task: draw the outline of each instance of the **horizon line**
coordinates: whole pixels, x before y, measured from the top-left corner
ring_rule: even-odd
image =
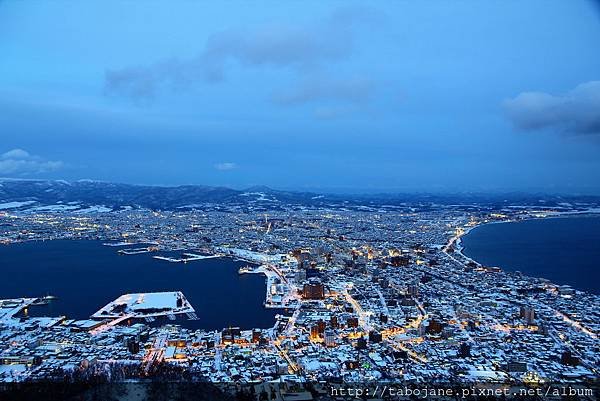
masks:
[[[527,190],[514,188],[478,189],[453,189],[449,188],[439,189],[426,189],[408,188],[404,189],[380,188],[371,189],[365,188],[337,187],[301,187],[289,188],[259,184],[243,186],[217,185],[212,185],[193,183],[166,184],[162,183],[139,183],[93,179],[86,178],[80,179],[0,177],[0,181],[53,182],[63,182],[69,184],[91,182],[107,184],[125,185],[141,187],[171,188],[190,187],[200,187],[238,191],[246,191],[261,188],[267,190],[281,192],[308,193],[320,195],[347,196],[382,196],[405,195],[433,195],[442,196],[471,195],[493,195],[497,196],[518,194],[522,195],[559,196],[575,197],[586,196],[600,197],[600,188],[586,191],[580,189],[576,191],[568,192],[564,190],[532,189]]]

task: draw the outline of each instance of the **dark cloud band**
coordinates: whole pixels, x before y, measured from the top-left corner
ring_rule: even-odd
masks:
[[[579,85],[564,95],[553,95],[542,92],[524,92],[512,99],[507,100],[502,104],[508,117],[516,127],[524,130],[557,129],[570,133],[581,134],[591,134],[596,135],[600,134],[600,81],[591,81]]]

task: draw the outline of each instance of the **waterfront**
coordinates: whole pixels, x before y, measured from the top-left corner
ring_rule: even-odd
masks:
[[[519,271],[530,276],[546,278],[557,284],[566,284],[596,294],[600,294],[600,216],[572,217],[537,219],[508,223],[488,224],[477,227],[462,238],[463,254],[485,265],[500,267],[508,271]]]
[[[477,383],[488,379],[519,384],[531,371],[548,383],[596,379],[598,362],[598,296],[584,292],[568,297],[569,290],[529,291],[541,285],[540,279],[522,277],[501,271],[485,274],[457,251],[446,253],[439,245],[448,243],[454,233],[498,218],[498,212],[459,206],[440,208],[410,206],[410,214],[391,210],[305,209],[283,204],[265,214],[263,205],[243,212],[238,206],[218,206],[219,210],[182,211],[129,210],[86,215],[70,212],[0,214],[0,269],[3,273],[0,290],[4,300],[0,305],[0,382],[45,380],[80,380],[82,373],[92,380],[114,381],[143,379],[164,380],[187,378],[223,383],[289,380],[358,382],[386,377],[396,381],[411,377],[429,380]],[[174,260],[215,252],[269,264],[253,274],[239,276],[237,269],[247,263],[218,258],[178,263],[153,258],[162,255]],[[97,311],[99,317],[137,314],[142,324],[129,326],[116,324],[94,327],[97,322],[39,318],[44,315],[85,319]],[[201,320],[176,320],[186,326],[170,325],[179,290]],[[521,220],[545,212],[536,203],[531,212],[507,208],[502,210],[506,220]],[[32,305],[35,299],[5,299],[17,297],[42,296],[49,293],[61,298],[49,307]],[[123,307],[98,310],[124,293],[136,293],[151,291],[171,293],[124,297],[120,302]],[[273,304],[284,305],[291,314],[290,319],[272,319],[280,311],[263,308],[264,299]],[[229,330],[229,324],[244,327],[272,327],[271,331]],[[141,244],[153,244],[151,253],[144,253]],[[154,313],[167,316],[145,324]],[[58,238],[79,237],[81,241],[54,241]],[[506,365],[515,363],[519,371],[507,372]],[[28,317],[17,313],[29,304]],[[135,254],[129,255],[118,254],[124,248]],[[193,325],[210,329],[189,330]],[[352,361],[363,361],[360,370]],[[82,361],[90,362],[83,373]],[[86,243],[85,238],[103,239]]]
[[[275,315],[281,311],[263,308],[266,289],[264,276],[251,274],[239,275],[237,270],[247,263],[226,258],[205,259],[184,264],[161,261],[151,258],[158,253],[149,253],[134,255],[118,255],[117,250],[122,248],[104,246],[98,241],[72,240],[36,241],[0,246],[1,273],[3,278],[0,282],[0,298],[25,297],[37,297],[50,294],[60,298],[47,306],[31,308],[31,314],[52,316],[63,315],[75,319],[86,319],[104,305],[124,293],[164,291],[182,291],[195,309],[200,320],[192,321],[178,318],[177,323],[189,328],[218,329],[229,326],[269,328],[275,323]]]

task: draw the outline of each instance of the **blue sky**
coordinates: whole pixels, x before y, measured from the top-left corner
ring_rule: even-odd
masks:
[[[160,185],[200,184],[238,187],[265,185],[277,188],[359,192],[386,191],[528,191],[600,193],[600,10],[592,1],[409,1],[196,2],[186,1],[114,2],[0,2],[0,177],[90,179]]]

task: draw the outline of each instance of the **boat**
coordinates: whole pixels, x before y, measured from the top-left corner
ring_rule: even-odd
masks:
[[[250,273],[253,272],[253,268],[251,266],[247,265],[248,266],[244,266],[239,269],[238,272],[240,274]]]

